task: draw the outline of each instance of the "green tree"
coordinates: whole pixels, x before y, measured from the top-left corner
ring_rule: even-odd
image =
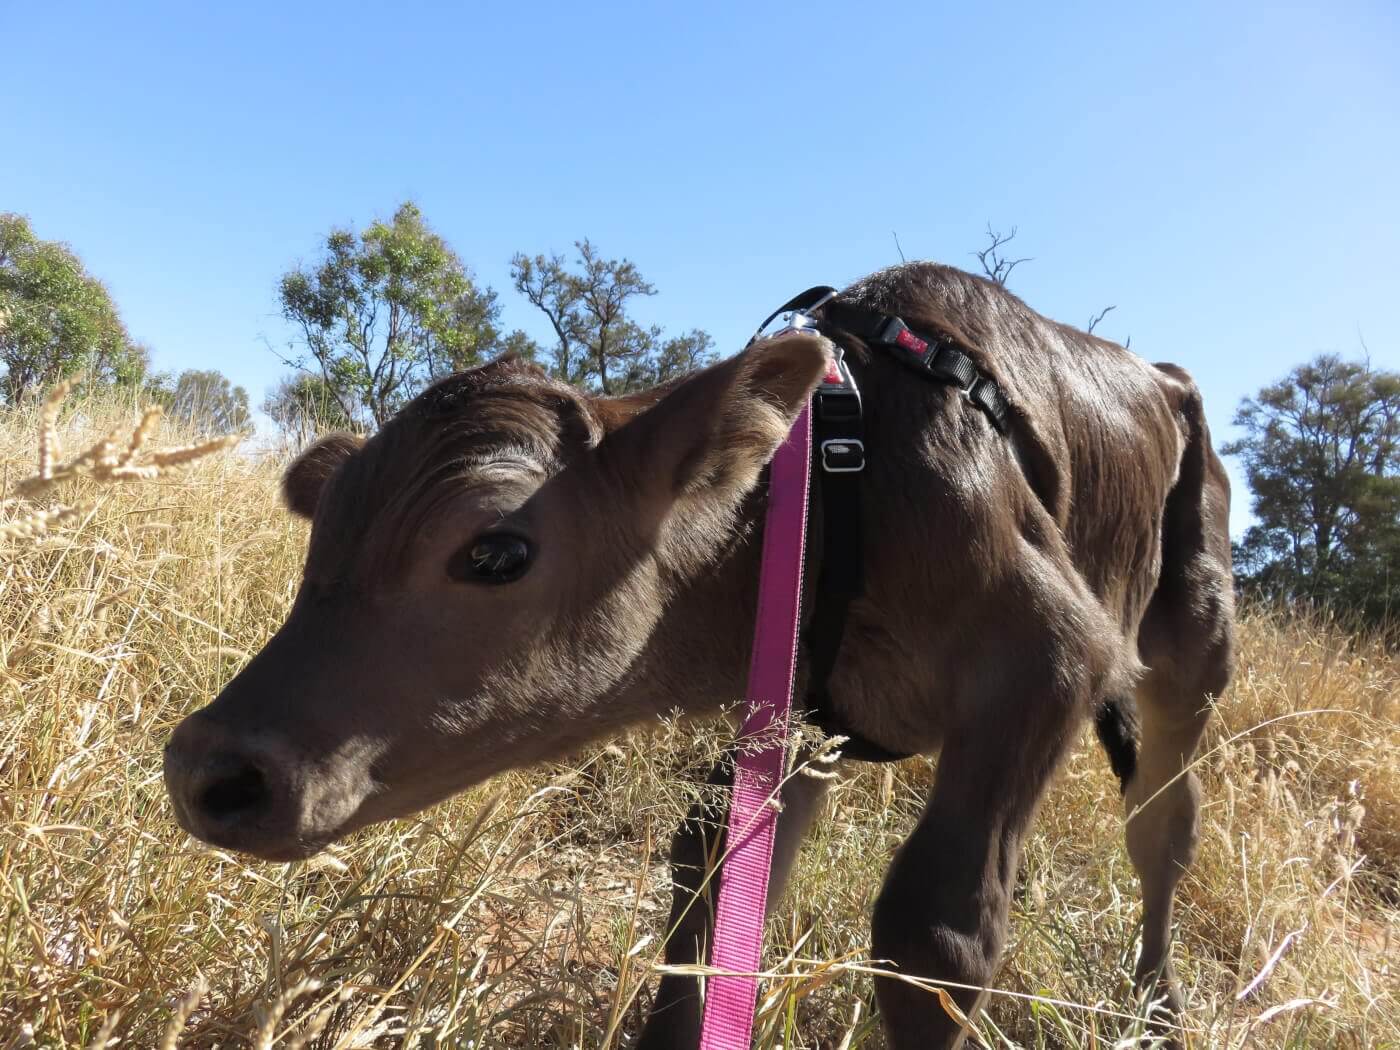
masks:
[[[656,294],[654,287],[643,278],[633,262],[626,259],[605,259],[587,239],[575,245],[579,254],[571,271],[562,255],[515,255],[510,262],[513,286],[547,317],[555,337],[554,346],[547,352],[552,374],[567,382],[610,395],[643,388],[681,376],[714,360],[712,337],[698,329],[668,340],[659,326],[642,327],[627,315],[630,302]]]
[[[1322,354],[1242,402],[1234,420],[1245,436],[1225,446],[1225,453],[1241,457],[1258,521],[1236,546],[1239,575],[1247,588],[1269,596],[1299,599],[1353,611],[1375,621],[1400,610],[1400,373],[1373,369],[1368,362],[1347,361],[1334,354]]]
[[[146,373],[148,357],[145,348],[131,340],[105,287],[85,270],[77,256],[65,244],[36,238],[26,217],[0,212],[0,365],[5,368],[0,394],[11,405],[31,391],[40,390],[68,377],[81,377],[94,384],[114,383],[128,385],[139,383]]]
[[[262,409],[293,444],[302,445],[322,433],[355,429],[355,422],[345,411],[336,395],[322,376],[303,372],[285,377],[264,399]]]
[[[381,424],[431,379],[478,363],[497,347],[499,306],[494,291],[477,285],[469,269],[443,239],[429,228],[416,204],[403,203],[389,222],[376,221],[359,234],[340,228],[326,237],[323,258],[310,268],[295,268],[282,277],[279,291],[283,315],[299,331],[302,356],[290,363],[320,375],[348,419]]]
[[[172,381],[163,375],[148,385],[147,396],[161,404],[171,417],[186,423],[201,433],[216,434],[235,433],[249,428],[251,424],[248,395],[243,387],[233,385],[227,376],[215,369],[205,370],[186,370]]]

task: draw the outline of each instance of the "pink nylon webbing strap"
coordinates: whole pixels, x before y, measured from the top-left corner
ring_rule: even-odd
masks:
[[[785,770],[804,560],[811,447],[810,408],[804,409],[772,460],[760,575],[757,619],[748,685],[746,718],[741,730],[720,876],[711,965],[726,972],[707,981],[700,1050],[749,1050],[756,1002],[757,978],[751,975],[760,969],[768,885],[777,818],[776,800]]]

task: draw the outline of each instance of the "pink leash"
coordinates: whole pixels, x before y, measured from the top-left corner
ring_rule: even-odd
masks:
[[[768,886],[777,819],[777,798],[786,769],[787,745],[794,676],[806,534],[809,472],[811,461],[810,406],[804,409],[772,460],[761,563],[757,618],[747,694],[747,714],[741,730],[720,876],[711,965],[725,973],[707,979],[700,1050],[746,1050],[750,1048],[757,993],[756,971],[760,970]]]

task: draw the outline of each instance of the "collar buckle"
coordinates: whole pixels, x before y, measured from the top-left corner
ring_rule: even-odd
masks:
[[[896,316],[890,316],[875,339],[880,343],[897,347],[907,352],[917,360],[922,361],[930,350],[930,343],[916,335],[911,331],[902,319]]]
[[[818,421],[833,423],[859,423],[862,417],[863,409],[860,393],[845,359],[843,350],[837,345],[832,363],[815,392],[816,412]]]

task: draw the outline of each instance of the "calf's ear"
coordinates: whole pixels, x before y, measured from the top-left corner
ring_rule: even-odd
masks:
[[[831,343],[818,335],[795,333],[762,341],[688,379],[603,442],[625,463],[619,465],[631,477],[668,486],[672,497],[707,494],[729,497],[747,491],[785,438],[825,372],[833,354]]]
[[[313,518],[326,482],[340,465],[352,457],[364,443],[364,438],[344,433],[335,433],[319,439],[302,452],[286,470],[282,483],[282,493],[285,504],[293,514],[308,520]]]

